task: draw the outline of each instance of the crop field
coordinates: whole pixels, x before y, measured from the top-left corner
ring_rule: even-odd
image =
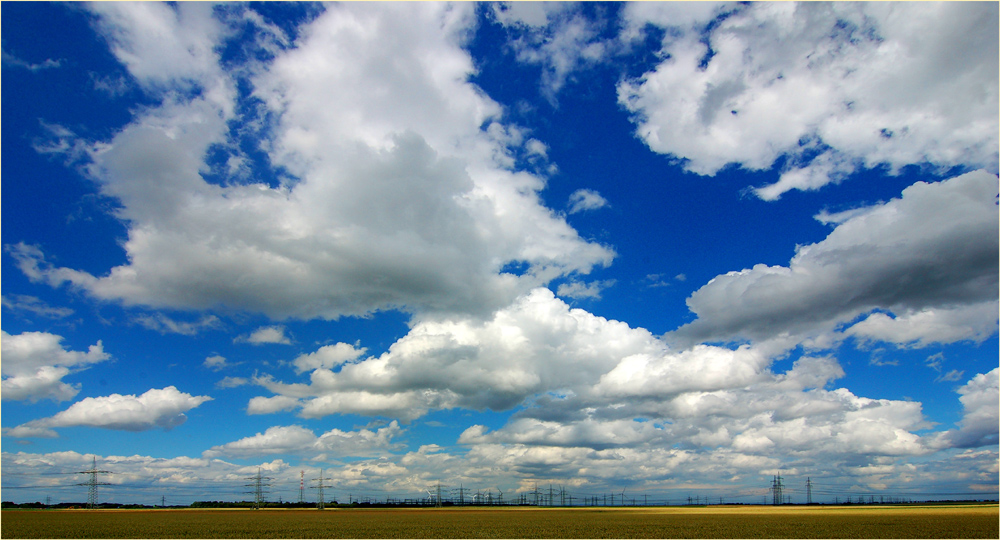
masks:
[[[962,505],[819,507],[767,507],[763,506],[584,508],[467,508],[278,510],[4,510],[0,514],[0,536],[6,538],[456,538],[1000,538],[1000,517],[997,504],[968,504]]]

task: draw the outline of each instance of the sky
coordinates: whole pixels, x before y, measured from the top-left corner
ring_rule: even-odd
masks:
[[[328,500],[420,499],[440,485],[446,498],[488,492],[507,501],[552,487],[573,497],[666,502],[770,502],[771,481],[780,474],[789,501],[998,498],[998,147],[998,3],[341,3],[2,3],[2,498],[6,501],[86,501],[89,468],[101,469],[100,502],[185,504],[199,500],[250,500],[248,480],[261,471],[268,500],[315,500],[321,474]]]

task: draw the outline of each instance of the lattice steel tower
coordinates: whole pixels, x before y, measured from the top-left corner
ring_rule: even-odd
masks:
[[[258,471],[256,475],[247,479],[254,481],[250,484],[246,484],[246,486],[254,488],[253,491],[247,493],[254,493],[254,504],[253,509],[259,509],[265,500],[266,488],[271,485],[264,480],[270,480],[273,478],[262,476],[261,469],[259,466]]]
[[[773,497],[773,505],[779,505],[784,503],[783,495],[782,494],[783,488],[782,479],[780,475],[776,475],[773,479],[772,487]]]
[[[110,483],[97,481],[97,474],[110,474],[112,471],[102,470],[98,470],[96,467],[96,455],[93,459],[92,469],[84,471],[78,471],[78,474],[89,474],[90,478],[88,482],[76,484],[82,486],[88,486],[88,499],[87,508],[95,508],[98,504],[98,485],[111,485]]]
[[[322,510],[325,508],[325,503],[324,488],[329,487],[333,487],[324,484],[323,471],[321,468],[320,474],[318,479],[312,479],[314,480],[318,480],[318,484],[316,487],[318,490],[318,495],[319,497],[317,505],[317,509]]]

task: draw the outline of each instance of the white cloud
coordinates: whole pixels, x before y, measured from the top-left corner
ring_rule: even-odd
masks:
[[[964,374],[964,371],[956,370],[952,370],[939,376],[935,378],[935,382],[955,382],[961,380]]]
[[[285,335],[286,328],[281,325],[271,325],[273,326],[260,327],[248,336],[235,338],[234,342],[246,342],[254,345],[271,344],[291,344],[291,340]]]
[[[36,297],[25,295],[15,295],[17,294],[0,297],[3,307],[16,311],[26,311],[45,318],[56,319],[64,318],[74,313],[73,309],[61,307],[52,307]]]
[[[85,426],[130,431],[142,431],[155,428],[170,429],[184,423],[186,419],[185,412],[213,398],[206,396],[194,396],[178,391],[173,385],[162,389],[152,389],[138,396],[114,394],[93,398],[86,398],[73,404],[67,409],[51,417],[32,421],[18,427],[27,428],[52,428],[76,426]]]
[[[625,5],[621,16],[623,23],[622,37],[630,40],[638,38],[647,24],[651,24],[661,28],[669,28],[692,29],[706,25],[727,4],[723,2],[701,1],[679,2],[632,2]]]
[[[588,189],[579,189],[571,194],[569,198],[569,214],[574,214],[579,212],[597,209],[604,207],[608,205],[608,201],[595,191]]]
[[[882,341],[903,345],[911,344],[918,347],[924,347],[934,343],[949,343],[966,340],[981,342],[997,332],[997,314],[1000,308],[995,300],[986,302],[953,308],[911,310],[894,317],[884,313],[874,313],[845,330],[845,334],[867,340]]]
[[[174,6],[153,3],[133,4],[98,3],[86,6],[96,15],[94,23],[98,31],[108,40],[111,50],[118,59],[142,85],[159,90],[174,90],[178,84],[201,84],[207,87],[225,83],[228,79],[223,76],[218,64],[217,46],[226,30],[213,15],[212,5],[184,4]]]
[[[310,384],[285,384],[264,376],[257,382],[278,395],[303,400],[301,414],[310,418],[337,413],[380,414],[411,420],[431,410],[459,407],[474,409],[509,409],[538,393],[560,388],[585,389],[626,356],[661,350],[664,346],[646,330],[629,328],[626,324],[597,317],[580,309],[572,309],[546,289],[536,289],[485,321],[473,318],[419,321],[383,355],[342,365],[337,373],[328,368],[316,368],[310,373]]]
[[[336,428],[317,436],[310,430],[298,425],[272,427],[261,433],[222,445],[213,447],[203,453],[203,457],[210,458],[223,456],[246,458],[278,454],[290,454],[310,457],[323,453],[333,454],[336,458],[355,457],[368,457],[382,455],[390,450],[398,448],[398,444],[391,442],[403,432],[397,422],[393,421],[386,426],[375,430],[365,429],[354,431],[343,431]]]
[[[770,363],[770,359],[746,345],[736,350],[699,345],[694,348],[677,353],[639,354],[625,357],[610,371],[602,375],[594,390],[601,394],[611,396],[658,396],[665,397],[688,391],[709,391],[746,386],[760,379],[766,366]]]
[[[79,385],[70,385],[61,379],[73,372],[87,367],[92,364],[108,360],[111,356],[104,352],[100,341],[89,347],[87,352],[65,350],[61,344],[63,337],[43,332],[27,332],[16,335],[10,335],[5,332],[0,332],[0,347],[3,360],[0,366],[3,375],[2,394],[4,400],[22,400],[37,401],[41,399],[51,399],[55,401],[65,401],[73,398],[79,391]]]
[[[985,374],[978,374],[957,390],[963,407],[963,416],[958,429],[941,433],[935,441],[939,447],[974,448],[997,444],[1000,428],[1000,367]]]
[[[552,104],[556,105],[556,95],[570,79],[573,72],[594,65],[609,54],[609,44],[600,39],[600,23],[581,15],[573,4],[560,2],[539,3],[529,2],[494,3],[492,12],[496,20],[519,36],[510,42],[519,62],[542,65],[541,92]]]
[[[753,268],[718,276],[688,297],[688,306],[699,318],[670,334],[679,341],[725,340],[743,338],[764,339],[829,332],[834,326],[879,308],[897,315],[891,324],[879,315],[870,316],[852,331],[855,336],[921,345],[933,342],[978,341],[996,331],[995,300],[997,296],[997,214],[994,202],[998,178],[981,170],[934,184],[918,182],[904,190],[901,198],[870,207],[839,223],[826,239],[816,244],[799,246],[788,267],[758,265]]]
[[[544,206],[538,194],[545,182],[536,175],[512,170],[515,155],[540,151],[538,145],[510,135],[517,128],[501,124],[501,108],[468,81],[475,68],[464,44],[475,21],[473,5],[418,3],[392,6],[361,4],[333,5],[301,30],[295,49],[277,50],[274,62],[249,69],[260,111],[236,118],[231,76],[219,67],[214,53],[227,31],[201,7],[103,7],[99,26],[114,44],[115,53],[137,78],[164,96],[161,106],[140,111],[133,122],[107,142],[90,144],[88,170],[106,194],[122,203],[117,216],[128,222],[127,263],[99,276],[50,264],[39,249],[21,244],[10,248],[28,277],[55,286],[68,283],[99,299],[152,307],[191,310],[224,309],[262,313],[272,318],[331,319],[389,309],[423,312],[488,314],[528,290],[563,275],[588,272],[596,265],[607,265],[615,255],[609,248],[581,239],[564,218]],[[273,165],[284,174],[283,186],[255,185],[221,170],[222,184],[206,182],[204,157],[210,148],[235,146],[230,121],[255,126]],[[148,27],[152,38],[190,19],[198,23],[159,44],[140,35]],[[191,80],[208,90],[188,98]],[[504,271],[511,266],[525,268],[517,275]]]
[[[281,411],[294,409],[301,405],[298,398],[287,396],[280,396],[266,397],[258,396],[251,399],[248,404],[247,411],[248,414],[269,414]]]
[[[137,316],[136,320],[141,326],[164,334],[169,333],[173,333],[190,336],[195,335],[202,330],[216,328],[220,326],[220,320],[215,315],[206,315],[202,317],[197,321],[177,321],[163,314]]]
[[[679,383],[672,388],[657,389],[656,380],[646,388],[641,383],[647,372],[636,371],[632,385],[619,387],[618,401],[608,402],[569,398],[561,406],[568,412],[560,418],[552,414],[553,402],[521,410],[503,427],[492,431],[481,425],[471,426],[459,437],[460,444],[470,445],[469,456],[487,451],[496,462],[507,464],[523,475],[534,474],[543,478],[564,478],[587,483],[604,483],[608,478],[641,476],[645,485],[656,485],[658,478],[714,483],[730,488],[734,478],[805,465],[814,474],[841,475],[861,464],[878,464],[884,457],[905,458],[926,456],[931,450],[915,431],[931,427],[923,418],[920,403],[863,398],[844,389],[826,390],[831,381],[845,375],[836,361],[829,358],[802,358],[787,373],[771,373],[764,367],[749,383],[735,378],[717,390],[702,390]],[[697,369],[699,362],[692,356],[689,369]]]
[[[203,366],[214,371],[218,371],[224,369],[228,366],[226,358],[220,355],[213,355],[206,358],[203,363]]]
[[[246,385],[250,383],[250,382],[247,378],[228,376],[217,382],[215,386],[218,388],[233,388]]]
[[[865,460],[885,456],[920,456],[929,450],[915,431],[931,427],[923,419],[920,403],[864,398],[844,389],[827,389],[831,382],[845,375],[835,358],[800,358],[787,373],[771,372],[773,348],[747,345],[734,349],[704,345],[675,352],[646,331],[570,308],[546,289],[538,289],[488,320],[419,321],[384,354],[339,365],[338,372],[321,366],[311,371],[308,383],[283,383],[265,375],[255,381],[276,395],[252,399],[250,408],[259,413],[299,408],[299,416],[311,418],[334,414],[356,414],[413,420],[432,410],[456,408],[504,410],[521,407],[508,424],[492,432],[481,426],[468,428],[458,441],[477,449],[503,445],[513,456],[529,452],[558,455],[563,467],[575,473],[588,466],[587,452],[631,449],[647,458],[655,448],[678,444],[693,451],[736,452],[759,464],[778,445],[791,448],[802,455],[836,457],[847,447]]]
[[[601,291],[616,284],[616,280],[605,280],[587,283],[576,281],[560,284],[557,290],[557,295],[574,299],[601,299]]]
[[[341,365],[355,360],[365,353],[367,349],[363,347],[359,349],[349,344],[343,343],[337,343],[337,344],[325,346],[313,353],[303,354],[296,358],[293,362],[297,372],[300,373],[317,369],[331,369]]]
[[[532,27],[543,27],[548,25],[561,13],[573,7],[564,2],[497,2],[491,5],[493,15],[497,21],[506,26],[514,26],[518,25]]]
[[[2,50],[2,64],[7,65],[14,66],[26,69],[30,71],[35,72],[42,70],[61,67],[63,61],[62,59],[58,60],[46,59],[39,63],[32,63],[22,59],[12,54],[5,50]]]
[[[711,28],[706,37],[694,28],[667,33],[662,50],[669,56],[650,72],[619,85],[619,102],[634,114],[638,135],[656,152],[675,155],[689,171],[711,176],[731,162],[748,169],[768,169],[783,155],[789,159],[779,182],[757,190],[759,196],[772,201],[790,189],[815,189],[845,177],[858,168],[887,165],[891,172],[911,164],[930,164],[944,171],[956,165],[998,171],[998,79],[996,5],[964,3],[817,4],[805,3],[759,3],[742,6]],[[645,21],[661,26],[670,23],[650,8],[637,7],[627,11],[630,33]]]
[[[58,438],[58,434],[53,430],[43,427],[35,427],[26,425],[22,425],[11,428],[3,428],[2,430],[3,436],[18,438]]]

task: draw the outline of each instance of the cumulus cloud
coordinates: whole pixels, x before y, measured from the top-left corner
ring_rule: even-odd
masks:
[[[772,372],[773,349],[746,344],[735,349],[705,345],[673,351],[648,332],[571,308],[546,289],[537,289],[487,320],[422,321],[382,355],[311,370],[308,383],[284,383],[266,375],[255,381],[276,395],[254,398],[248,410],[261,413],[293,409],[306,418],[337,414],[385,416],[410,422],[432,410],[455,408],[504,410],[519,408],[507,425],[492,431],[481,425],[468,428],[457,441],[472,448],[521,455],[525,452],[560,456],[562,469],[587,476],[588,452],[630,451],[647,457],[657,448],[676,445],[690,452],[736,452],[759,464],[778,446],[803,455],[838,456],[847,448],[861,459],[873,460],[880,456],[921,456],[929,450],[916,431],[928,428],[920,403],[866,398],[830,384],[845,374],[837,361],[829,357],[803,357],[785,372]],[[356,349],[342,344],[339,358],[354,357]]]
[[[87,367],[92,364],[108,360],[111,356],[104,352],[101,340],[89,347],[87,352],[65,350],[62,345],[63,336],[42,332],[26,332],[15,336],[0,331],[0,346],[3,360],[0,366],[3,375],[2,386],[2,400],[26,400],[34,402],[43,399],[50,399],[54,401],[65,401],[73,398],[80,390],[79,385],[72,385],[62,381],[63,377]]]
[[[399,445],[391,441],[401,434],[402,430],[395,420],[384,427],[376,429],[362,429],[355,431],[345,431],[333,429],[318,436],[311,430],[298,425],[270,427],[264,432],[232,442],[217,446],[203,452],[203,457],[210,458],[224,456],[240,458],[250,458],[268,455],[281,454],[301,455],[310,457],[325,453],[330,454],[338,459],[348,457],[369,457],[384,454],[390,450],[397,449]]]
[[[546,289],[536,289],[485,321],[474,318],[419,321],[383,355],[345,364],[336,373],[328,367],[318,367],[311,372],[309,384],[279,382],[270,377],[260,377],[258,383],[278,395],[303,400],[300,415],[314,417],[338,413],[380,414],[412,420],[433,409],[463,408],[500,410],[512,408],[537,393],[560,388],[586,388],[626,356],[662,350],[663,345],[646,330],[632,328],[621,322],[608,320],[578,309],[572,309]],[[322,349],[313,355],[329,355]]]
[[[89,397],[75,403],[68,408],[51,417],[30,421],[19,428],[46,429],[76,426],[85,426],[128,431],[143,431],[156,428],[169,429],[183,424],[187,418],[184,413],[213,398],[206,396],[194,396],[179,391],[173,385],[162,389],[152,389],[140,395],[128,395],[114,394],[98,397]]]
[[[896,316],[873,314],[847,330],[848,335],[911,344],[980,340],[996,331],[997,264],[997,214],[994,202],[998,177],[980,170],[934,184],[919,182],[905,189],[900,198],[856,212],[839,223],[826,239],[816,244],[799,246],[788,267],[761,265],[716,277],[691,295],[686,302],[698,319],[669,334],[672,339],[691,341],[774,338],[784,334],[805,334],[828,331],[874,310],[886,310]]]
[[[608,205],[608,201],[597,192],[589,189],[579,189],[571,194],[569,198],[569,214],[573,214],[585,211],[597,209],[604,207]]]
[[[773,373],[763,367],[750,381],[732,380],[717,390],[702,390],[682,384],[659,391],[654,383],[645,388],[638,379],[629,387],[616,387],[617,399],[600,406],[593,400],[565,397],[563,407],[571,412],[558,419],[552,415],[553,402],[518,412],[507,424],[493,431],[481,425],[470,426],[458,440],[470,448],[470,455],[486,453],[522,474],[602,485],[610,479],[642,471],[643,484],[654,487],[661,478],[728,484],[734,476],[802,466],[836,475],[855,469],[859,463],[874,464],[886,457],[905,458],[926,456],[932,449],[914,432],[931,426],[924,419],[919,402],[862,398],[843,388],[828,389],[831,382],[845,375],[837,362],[829,357],[801,358],[786,373]]]
[[[286,327],[279,325],[271,325],[273,326],[260,327],[248,336],[236,338],[233,342],[242,342],[249,343],[253,345],[272,344],[291,344],[291,340],[285,334]]]
[[[357,348],[349,344],[343,343],[339,343],[322,347],[315,352],[301,355],[294,360],[293,363],[298,373],[319,369],[331,369],[348,362],[356,360],[366,352],[366,348]]]
[[[647,25],[652,25],[662,28],[693,30],[706,25],[728,4],[724,2],[700,1],[698,2],[637,2],[626,4],[621,15],[623,26],[621,38],[631,40],[639,38]]]
[[[226,358],[220,355],[213,355],[206,358],[203,363],[203,366],[214,371],[218,371],[224,369],[230,365],[227,362]]]
[[[869,341],[883,341],[905,346],[909,344],[915,347],[925,347],[933,343],[949,343],[968,340],[979,343],[987,339],[997,331],[997,314],[1000,309],[996,300],[952,308],[926,309],[905,311],[896,316],[880,312],[874,313],[845,330],[844,334]]]
[[[112,52],[136,80],[148,88],[164,91],[174,90],[178,84],[225,84],[229,77],[223,76],[218,64],[217,46],[227,29],[212,15],[212,5],[170,5],[150,3],[129,5],[97,4],[87,6],[96,16],[92,21],[108,42]]]
[[[791,189],[815,189],[842,179],[859,168],[886,165],[892,173],[910,164],[929,164],[943,171],[955,166],[985,168],[995,173],[998,166],[998,61],[995,5],[950,3],[917,4],[757,3],[733,8],[703,35],[700,27],[676,25],[649,6],[627,9],[630,33],[645,23],[680,27],[666,33],[663,43],[664,61],[640,77],[619,84],[619,102],[634,115],[638,136],[655,152],[676,156],[690,172],[711,176],[730,163],[749,169],[767,169],[784,157],[785,169],[777,183],[755,190],[760,197],[772,201]],[[681,24],[704,18],[704,14],[680,19]]]
[[[543,178],[514,170],[517,154],[537,155],[540,145],[510,135],[518,129],[502,123],[501,108],[467,80],[476,70],[463,45],[474,22],[474,5],[422,3],[386,7],[376,4],[332,5],[302,29],[295,49],[269,48],[274,60],[236,75],[220,67],[216,53],[230,31],[210,9],[193,6],[97,6],[98,27],[107,36],[117,57],[150,92],[164,97],[161,105],[140,111],[134,121],[106,142],[90,144],[88,170],[106,194],[122,203],[117,215],[128,223],[127,263],[100,275],[52,265],[37,247],[20,245],[11,249],[22,271],[33,280],[56,286],[67,283],[97,298],[132,305],[190,310],[221,309],[262,313],[273,318],[329,319],[390,309],[423,312],[488,314],[524,292],[560,276],[608,264],[615,255],[609,248],[581,239],[562,217],[544,206],[537,192],[544,188]],[[279,181],[267,184],[206,165],[209,150],[232,148],[238,135],[229,129],[238,98],[232,90],[236,76],[246,76],[254,91],[254,107],[240,118],[255,126]]]
[[[300,400],[295,397],[279,395],[277,396],[268,397],[258,396],[253,398],[249,401],[247,409],[247,414],[269,414],[281,411],[295,409],[301,405]]]
[[[978,374],[957,390],[963,407],[963,416],[958,429],[945,432],[939,435],[936,440],[938,446],[960,448],[974,448],[996,444],[1000,430],[1000,379],[1000,367],[985,374]]]

